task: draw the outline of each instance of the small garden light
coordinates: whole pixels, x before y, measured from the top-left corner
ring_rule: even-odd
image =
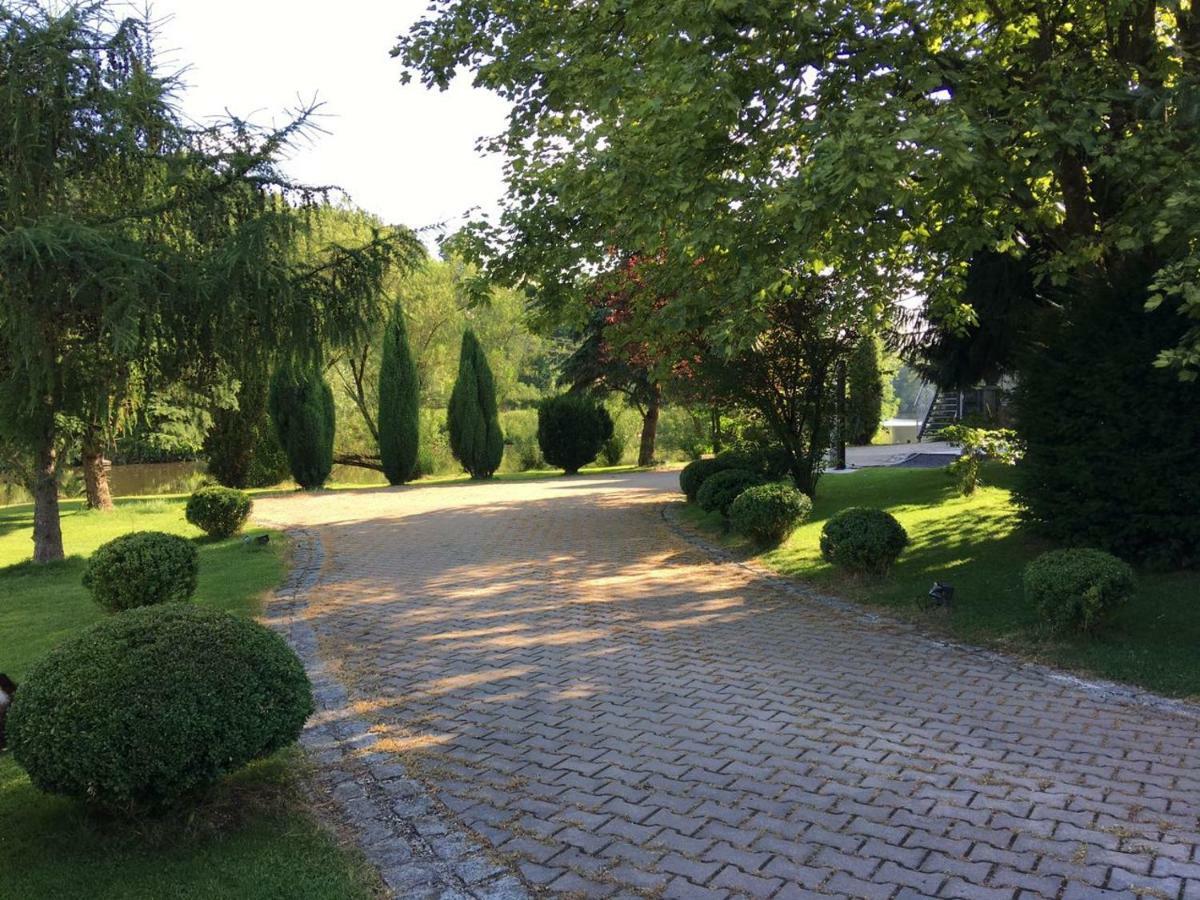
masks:
[[[951,584],[935,581],[933,586],[928,595],[934,606],[949,610],[952,606],[955,590]]]

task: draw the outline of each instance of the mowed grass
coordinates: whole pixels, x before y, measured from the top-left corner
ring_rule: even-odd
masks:
[[[207,797],[198,809],[152,821],[121,823],[92,816],[77,803],[39,793],[7,752],[0,755],[0,898],[121,898],[353,898],[374,896],[375,878],[356,852],[344,851],[329,831],[317,824],[301,798],[297,775],[303,760],[296,751],[287,751],[236,774]],[[31,564],[31,509],[27,506],[0,507],[0,669],[20,681],[41,654],[103,617],[80,584],[86,557],[107,540],[133,530],[160,530],[199,539],[201,533],[184,521],[182,498],[120,501],[115,512],[103,514],[84,511],[77,501],[63,504],[63,531],[68,560],[45,567]],[[199,542],[200,574],[196,602],[247,616],[260,611],[263,594],[279,583],[285,570],[285,549],[281,535],[274,534],[268,548],[250,548],[238,538]]]
[[[1023,566],[1041,551],[1052,548],[1021,527],[1010,489],[1015,473],[1010,467],[990,466],[985,469],[984,484],[971,498],[959,495],[945,470],[865,469],[851,474],[823,476],[811,518],[780,547],[759,556],[770,568],[835,595],[884,608],[892,614],[921,621],[930,628],[970,643],[985,645],[1089,675],[1134,684],[1172,697],[1200,698],[1200,572],[1140,573],[1137,597],[1094,637],[1050,638],[1039,628],[1034,608],[1023,597],[1021,578]],[[821,560],[818,537],[827,518],[849,505],[884,508],[897,517],[909,534],[910,545],[887,578],[874,580],[851,577]],[[723,530],[720,518],[688,505],[683,518],[751,554],[753,548]],[[957,590],[951,614],[922,610],[920,604],[936,580],[948,582]]]

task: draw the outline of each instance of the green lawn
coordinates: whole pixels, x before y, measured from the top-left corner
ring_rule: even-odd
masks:
[[[332,835],[316,823],[301,799],[295,773],[302,760],[294,750],[255,765],[228,780],[193,813],[126,826],[90,816],[77,804],[37,792],[7,752],[0,756],[0,898],[122,898],[366,898],[375,895],[374,875],[356,853],[342,851]],[[0,668],[19,682],[34,661],[50,647],[102,617],[80,584],[86,556],[102,543],[130,530],[163,530],[197,538],[200,533],[184,521],[182,498],[120,501],[116,511],[106,514],[87,512],[71,500],[63,508],[64,543],[71,559],[41,568],[30,563],[31,509],[27,506],[0,507]],[[201,543],[197,602],[247,615],[258,612],[263,594],[278,583],[284,571],[284,548],[277,534],[268,549],[251,549],[237,539]]]
[[[959,496],[944,470],[872,469],[821,478],[812,518],[781,547],[760,556],[773,569],[833,594],[881,607],[968,642],[985,645],[1104,678],[1136,684],[1169,696],[1200,698],[1200,572],[1140,573],[1138,596],[1100,635],[1050,641],[1040,633],[1033,610],[1022,597],[1021,572],[1025,563],[1048,546],[1021,529],[1008,487],[1014,474],[1011,468],[987,467],[984,478],[987,485],[970,498]],[[823,524],[836,510],[855,505],[887,508],[909,531],[910,545],[887,579],[875,581],[851,578],[821,560],[818,541]],[[951,615],[922,612],[917,605],[937,579],[956,587],[955,607]],[[684,519],[714,534],[721,534],[720,518],[690,506],[683,511]],[[721,539],[750,552],[744,541],[723,534]]]

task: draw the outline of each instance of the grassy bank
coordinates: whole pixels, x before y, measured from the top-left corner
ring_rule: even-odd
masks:
[[[1137,598],[1099,635],[1052,640],[1040,633],[1034,611],[1021,594],[1021,571],[1026,562],[1048,547],[1020,526],[1009,488],[1013,470],[997,466],[985,472],[986,485],[970,498],[960,496],[943,470],[869,469],[846,475],[827,475],[821,480],[812,517],[783,546],[760,556],[770,568],[834,594],[883,608],[895,615],[917,619],[960,640],[994,647],[1096,676],[1131,683],[1171,696],[1200,698],[1200,572],[1140,573]],[[819,534],[826,519],[847,506],[874,506],[889,510],[907,529],[911,543],[887,579],[859,581],[826,564],[819,555]],[[926,595],[934,580],[948,581],[957,589],[953,613],[922,613],[917,602]],[[682,513],[684,520],[750,553],[753,549],[723,532],[720,519],[689,505]]]
[[[286,752],[248,768],[223,784],[195,811],[179,817],[127,825],[92,818],[74,803],[37,792],[7,752],[0,756],[0,897],[25,898],[230,898],[253,897],[364,898],[373,895],[373,876],[356,854],[343,852],[329,833],[316,824],[299,795],[295,771],[301,760],[295,752]],[[79,583],[88,555],[110,538],[132,530],[160,530],[197,538],[201,534],[184,521],[182,499],[123,500],[112,514],[85,512],[75,500],[63,503],[64,542],[71,559],[45,567],[30,564],[31,509],[27,506],[0,508],[0,668],[20,681],[35,660],[52,647],[102,616]],[[200,543],[200,576],[196,602],[245,615],[257,613],[263,595],[283,577],[285,549],[277,535],[266,549],[250,549],[238,539]]]

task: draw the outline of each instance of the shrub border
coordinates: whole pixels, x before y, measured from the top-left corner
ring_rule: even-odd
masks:
[[[710,540],[698,529],[679,520],[679,511],[687,505],[681,500],[669,500],[660,507],[661,518],[673,533],[717,562],[732,564],[783,593],[800,600],[815,602],[862,625],[889,630],[893,633],[911,636],[928,645],[930,652],[959,652],[976,656],[1015,672],[1032,675],[1053,684],[1073,688],[1089,695],[1098,702],[1146,708],[1200,722],[1200,703],[1166,697],[1149,691],[1116,682],[1086,678],[1039,662],[1026,662],[1016,657],[986,648],[938,637],[918,624],[873,611],[861,604],[817,591],[801,582],[779,574],[753,558],[740,555]]]

